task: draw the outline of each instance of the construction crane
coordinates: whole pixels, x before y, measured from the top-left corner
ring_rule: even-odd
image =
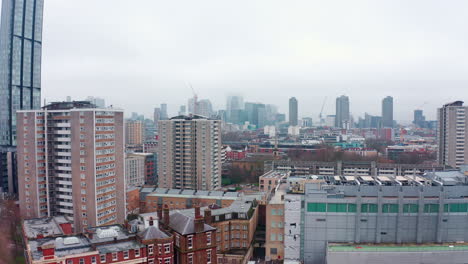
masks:
[[[324,118],[322,117],[323,111],[327,98],[328,97],[325,97],[323,102],[322,105],[321,110],[319,116],[320,124],[322,127],[325,122]]]
[[[188,85],[191,89],[193,94],[193,107],[192,112],[194,112],[190,114],[197,114],[197,111],[198,97],[192,85],[190,84],[192,83],[188,83]],[[190,110],[189,108],[188,110]],[[190,106],[189,107],[190,109]]]

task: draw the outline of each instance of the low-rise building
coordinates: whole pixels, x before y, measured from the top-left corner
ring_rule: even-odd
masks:
[[[194,205],[206,206],[214,204],[224,208],[229,206],[240,197],[241,193],[237,192],[211,191],[202,191],[174,189],[157,188],[153,186],[145,186],[140,189],[140,208],[141,212],[155,212],[159,206],[166,204],[170,209],[184,209],[193,208]],[[260,192],[260,193],[248,194],[255,196],[258,200],[262,200],[265,194]]]

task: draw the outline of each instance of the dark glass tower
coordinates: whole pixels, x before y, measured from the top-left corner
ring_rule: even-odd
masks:
[[[291,97],[289,100],[289,125],[292,126],[297,126],[298,124],[298,102],[296,98],[295,97]]]
[[[382,126],[388,128],[392,128],[393,126],[393,97],[389,96],[388,96],[384,98],[382,102]]]
[[[2,11],[0,31],[0,145],[16,146],[16,111],[24,109],[36,109],[40,108],[41,95],[41,56],[42,44],[43,0],[2,0]]]

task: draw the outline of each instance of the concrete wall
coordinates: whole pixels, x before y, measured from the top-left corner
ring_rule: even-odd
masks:
[[[351,264],[375,263],[382,264],[458,264],[466,263],[468,258],[468,251],[450,251],[448,252],[328,252],[326,263],[329,264],[344,264],[342,263]]]

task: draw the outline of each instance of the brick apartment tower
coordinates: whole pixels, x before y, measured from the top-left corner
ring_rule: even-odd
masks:
[[[89,226],[98,226],[124,222],[126,215],[125,200],[124,153],[124,132],[123,111],[114,109],[99,109],[88,102],[62,102],[49,104],[41,110],[30,110],[18,111],[18,162],[20,210],[23,217],[28,218],[63,215],[71,217],[74,221],[75,231],[79,232]]]
[[[125,143],[128,145],[141,145],[144,143],[145,135],[145,128],[144,123],[143,121],[127,120],[125,123],[125,139],[126,137]]]
[[[169,120],[160,120],[158,125],[159,130],[158,171],[158,186],[162,188],[192,189],[201,190],[213,190],[220,187],[221,173],[221,121],[200,116],[194,115],[192,116],[180,116],[174,117]]]

